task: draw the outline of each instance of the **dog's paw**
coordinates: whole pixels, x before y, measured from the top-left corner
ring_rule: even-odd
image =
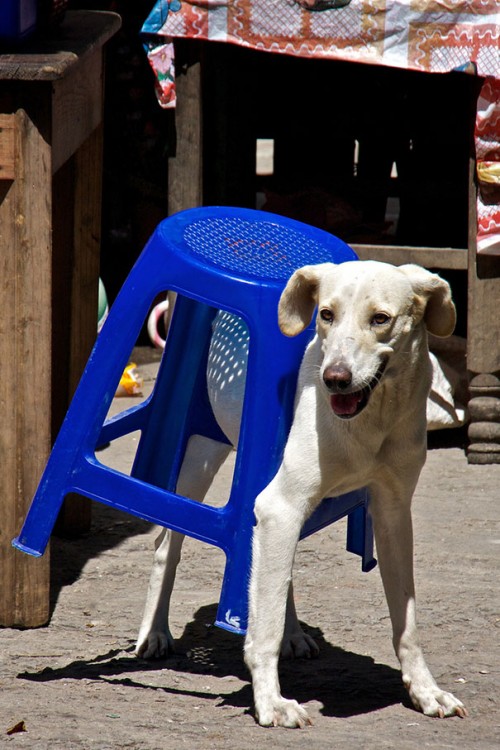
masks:
[[[170,632],[166,631],[151,631],[144,637],[139,636],[136,646],[135,651],[136,656],[146,659],[158,659],[165,658],[171,654],[175,653],[174,642]]]
[[[280,653],[282,659],[288,660],[298,658],[308,659],[317,657],[319,653],[319,648],[313,638],[301,630],[291,634],[285,633],[282,643]]]
[[[296,700],[288,700],[280,697],[279,699],[265,706],[261,706],[256,712],[258,721],[261,726],[280,726],[290,728],[304,728],[312,723],[305,709]]]
[[[462,702],[451,693],[441,690],[436,684],[423,687],[418,687],[414,684],[406,684],[411,699],[414,705],[417,709],[421,710],[424,715],[441,718],[456,716],[463,718],[467,717],[467,711]]]

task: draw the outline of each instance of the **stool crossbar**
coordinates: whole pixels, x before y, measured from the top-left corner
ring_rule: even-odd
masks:
[[[304,350],[313,333],[312,327],[292,340],[282,335],[277,324],[277,305],[285,283],[294,270],[309,263],[340,262],[356,259],[354,252],[336,237],[298,222],[261,211],[223,207],[205,207],[185,211],[161,221],[126,280],[99,335],[58,436],[21,531],[12,545],[36,557],[44,553],[65,496],[73,492],[219,547],[227,557],[215,624],[237,633],[245,633],[247,620],[247,591],[250,572],[254,500],[278,470],[291,422],[297,375]],[[228,443],[212,412],[207,390],[207,361],[214,319],[220,309],[240,318],[248,330],[249,346],[241,423],[232,486],[225,506],[206,506],[176,493],[176,485],[187,444],[193,434]],[[154,299],[165,290],[178,293],[175,308],[153,392],[147,400],[111,419],[105,420],[119,381]],[[363,489],[341,497],[325,499],[303,528],[304,537],[347,515],[347,549],[361,556],[363,571],[375,566],[367,490]],[[104,465],[99,459],[98,447],[137,430],[141,435],[130,476]]]

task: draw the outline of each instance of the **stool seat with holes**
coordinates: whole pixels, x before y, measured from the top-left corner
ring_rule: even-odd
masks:
[[[38,556],[44,552],[65,495],[77,493],[221,548],[227,556],[216,624],[239,633],[245,632],[247,619],[247,588],[250,571],[254,499],[276,473],[291,423],[297,375],[304,349],[312,334],[312,328],[294,338],[285,338],[278,329],[277,306],[283,287],[294,270],[308,263],[351,261],[357,257],[346,244],[326,232],[282,217],[248,209],[208,207],[187,210],[166,219],[158,226],[126,280],[99,335],[50,456],[22,530],[12,544],[20,550]],[[177,480],[188,440],[193,434],[228,442],[213,415],[208,398],[206,374],[213,319],[220,309],[240,319],[249,337],[246,385],[234,473],[229,499],[223,507],[206,506],[176,493]],[[107,421],[106,417],[119,381],[152,304],[159,293],[167,291],[177,292],[177,301],[154,389],[149,399]],[[374,566],[372,533],[365,489],[341,497],[325,500],[303,528],[303,537],[348,514],[347,548],[362,556],[364,571]],[[130,476],[104,465],[95,454],[99,446],[138,429],[142,433]]]

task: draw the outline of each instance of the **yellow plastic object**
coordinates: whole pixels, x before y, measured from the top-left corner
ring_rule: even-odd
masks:
[[[144,382],[137,369],[137,365],[134,363],[130,363],[125,369],[118,386],[115,396],[119,397],[124,396],[138,396],[142,395],[142,390]]]
[[[500,185],[500,162],[496,161],[478,161],[477,166],[478,179],[483,182],[496,185]]]

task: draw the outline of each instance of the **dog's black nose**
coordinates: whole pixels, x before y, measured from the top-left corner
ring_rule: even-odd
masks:
[[[328,389],[333,390],[343,390],[349,387],[352,381],[352,373],[345,365],[335,365],[326,368],[323,374],[323,380]]]

